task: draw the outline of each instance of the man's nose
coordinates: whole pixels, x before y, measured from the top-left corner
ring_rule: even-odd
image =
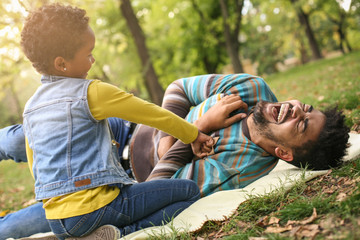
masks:
[[[291,116],[294,118],[299,118],[297,117],[304,118],[305,114],[305,113],[302,109],[302,108],[296,105],[292,108],[291,112]]]

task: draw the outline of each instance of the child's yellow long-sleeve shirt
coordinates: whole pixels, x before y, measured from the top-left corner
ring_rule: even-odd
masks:
[[[179,117],[155,105],[135,97],[131,94],[127,93],[112,85],[94,79],[89,86],[88,91],[88,101],[90,110],[94,118],[98,120],[102,120],[111,117],[117,117],[127,120],[131,122],[140,123],[159,129],[170,134],[186,143],[194,142],[198,134],[197,128],[193,125],[183,120]],[[44,200],[44,207],[47,219],[59,219],[82,215],[92,212],[112,202],[118,195],[121,191],[117,187],[101,186],[92,189],[88,189],[73,193]],[[28,143],[26,142],[27,153],[30,170],[32,171],[32,151],[29,147]]]

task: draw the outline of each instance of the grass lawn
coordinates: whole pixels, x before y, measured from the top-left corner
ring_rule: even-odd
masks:
[[[302,182],[289,191],[279,191],[264,197],[251,199],[240,206],[237,213],[231,218],[222,222],[209,222],[197,233],[182,234],[173,239],[218,239],[222,238],[233,239],[248,239],[252,237],[256,239],[313,239],[316,235],[316,239],[360,239],[360,158],[342,168],[333,170],[329,174],[315,179],[308,183]],[[324,109],[335,104],[345,112],[348,126],[359,132],[360,118],[360,51],[337,58],[321,60],[291,69],[289,71],[272,75],[265,78],[279,100],[298,99],[317,108]],[[17,164],[10,161],[2,161],[0,165],[0,215],[12,211],[17,210],[33,203],[33,181],[25,164]],[[291,231],[282,231],[290,225],[288,220],[297,221],[291,225],[298,228],[297,235],[292,235]]]
[[[339,108],[343,110],[346,116],[348,127],[359,128],[360,120],[360,51],[337,58],[321,60],[291,69],[286,72],[275,74],[265,78],[273,91],[278,98],[279,102],[291,99],[297,99],[305,103],[310,104],[317,108],[323,110],[330,106],[338,105]]]

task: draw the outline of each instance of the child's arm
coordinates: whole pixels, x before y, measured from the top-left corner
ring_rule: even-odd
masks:
[[[97,121],[111,117],[117,117],[131,122],[143,124],[164,131],[187,144],[191,142],[195,154],[200,157],[206,155],[206,152],[210,149],[211,137],[201,133],[199,134],[197,127],[171,112],[163,108],[149,102],[143,100],[123,91],[112,85],[98,81],[93,81],[90,85],[88,91],[88,101],[91,114]]]

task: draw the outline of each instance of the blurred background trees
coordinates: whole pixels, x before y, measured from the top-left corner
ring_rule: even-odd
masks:
[[[360,50],[360,0],[354,0],[209,0],[205,1],[199,0],[65,0],[61,3],[74,5],[86,9],[91,20],[91,25],[95,32],[97,40],[94,52],[96,62],[89,74],[89,78],[97,78],[116,85],[138,96],[160,104],[163,92],[167,85],[178,78],[202,74],[243,72],[264,76],[315,60]],[[0,8],[0,126],[22,122],[21,116],[24,104],[39,84],[40,75],[32,69],[31,65],[22,53],[19,44],[22,24],[29,10],[54,1],[46,0],[1,0]]]

